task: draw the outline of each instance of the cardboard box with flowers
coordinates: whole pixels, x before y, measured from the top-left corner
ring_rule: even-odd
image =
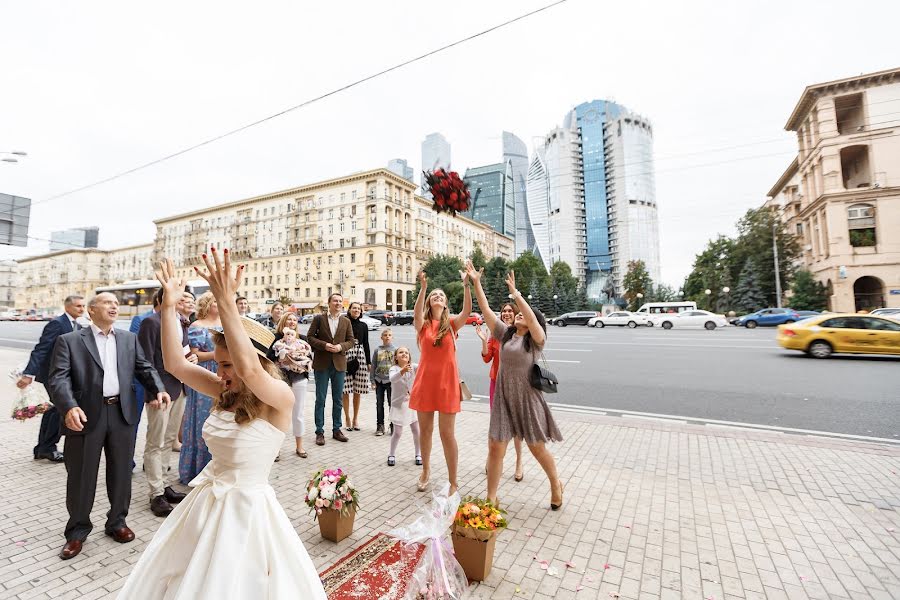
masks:
[[[489,574],[492,567],[497,531],[507,526],[506,513],[486,500],[475,497],[465,497],[460,504],[452,528],[452,540],[457,561],[461,564],[468,578],[474,581],[483,581]]]
[[[358,506],[358,492],[350,483],[347,475],[341,468],[320,470],[313,475],[307,486],[306,504],[315,512],[322,536],[326,539],[337,542],[349,536],[352,531],[356,510]]]

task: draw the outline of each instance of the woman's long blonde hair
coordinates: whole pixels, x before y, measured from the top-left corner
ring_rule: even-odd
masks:
[[[434,346],[439,346],[443,337],[451,330],[449,307],[445,301],[445,305],[439,319],[439,326],[437,334],[433,343]],[[429,323],[432,319],[431,306],[430,302],[431,298],[435,293],[440,292],[444,295],[446,300],[446,294],[442,289],[438,288],[431,291],[426,298],[423,313],[423,319]]]
[[[234,412],[236,424],[244,424],[258,418],[263,408],[263,404],[249,388],[241,381],[236,390],[226,390],[213,399],[213,410],[224,410]],[[276,365],[264,357],[258,354],[260,363],[267,373],[275,379],[284,380],[281,369]],[[217,331],[211,331],[215,345],[222,348],[227,349],[226,339],[224,333]]]
[[[276,327],[276,334],[282,333],[286,326],[288,318],[293,315],[299,325],[299,318],[294,312],[285,311],[281,318],[279,320]],[[295,326],[295,330],[299,337],[299,331]]]

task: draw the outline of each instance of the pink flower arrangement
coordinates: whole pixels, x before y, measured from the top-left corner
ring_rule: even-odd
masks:
[[[305,498],[306,504],[319,515],[325,510],[336,510],[345,514],[358,506],[358,492],[350,483],[347,474],[340,468],[335,469],[326,469],[316,472],[309,481],[306,487],[307,491]]]

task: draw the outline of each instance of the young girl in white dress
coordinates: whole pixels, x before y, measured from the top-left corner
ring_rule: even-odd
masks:
[[[213,459],[190,484],[194,488],[163,523],[133,569],[119,596],[120,600],[268,599],[297,598],[327,600],[315,567],[268,482],[269,471],[290,425],[294,397],[278,368],[264,356],[275,338],[271,331],[253,320],[239,316],[234,300],[244,267],[232,271],[227,249],[222,257],[212,248],[212,262],[203,254],[208,272],[197,271],[208,283],[218,302],[223,332],[214,332],[218,375],[188,362],[182,351],[180,326],[173,307],[185,285],[184,279],[175,279],[173,262],[166,259],[157,275],[165,291],[161,312],[163,357],[166,370],[188,386],[213,398],[214,406],[203,428],[203,435]]]
[[[415,465],[422,465],[422,458],[420,454],[419,426],[417,418],[417,411],[409,409],[410,392],[414,382],[418,365],[411,363],[410,349],[402,346],[396,350],[394,358],[394,366],[390,367],[389,376],[391,384],[391,401],[389,417],[394,428],[390,443],[390,453],[387,460],[388,467],[396,464],[395,453],[404,428],[408,426],[412,432],[415,451]]]

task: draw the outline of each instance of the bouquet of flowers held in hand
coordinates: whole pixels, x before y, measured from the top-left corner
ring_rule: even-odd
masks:
[[[427,189],[431,193],[434,200],[433,209],[437,212],[448,212],[451,216],[455,216],[457,212],[466,212],[470,206],[471,195],[466,184],[455,171],[447,171],[442,168],[438,168],[434,171],[423,173]]]
[[[313,475],[307,486],[306,504],[319,515],[325,510],[335,510],[340,511],[344,514],[358,507],[358,494],[356,489],[351,486],[347,475],[341,468],[320,470]]]
[[[457,510],[452,527],[453,533],[466,537],[478,539],[486,539],[496,531],[507,527],[506,512],[488,501],[480,498],[468,496],[461,501]]]
[[[12,404],[12,418],[23,421],[46,412],[53,407],[49,400],[44,386],[33,383],[23,389],[17,388],[17,395]],[[15,368],[9,373],[9,377],[15,382],[22,376],[23,372],[22,368]]]

